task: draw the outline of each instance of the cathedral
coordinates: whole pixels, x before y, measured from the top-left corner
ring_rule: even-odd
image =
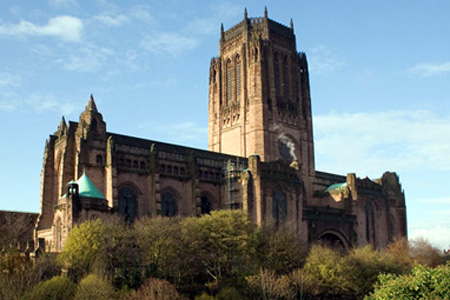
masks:
[[[294,230],[305,244],[324,241],[348,248],[369,245],[382,250],[395,238],[407,235],[405,198],[396,173],[386,172],[377,180],[361,179],[354,174],[340,175],[315,170],[313,132],[308,64],[305,53],[297,52],[293,23],[286,26],[268,18],[267,9],[262,17],[250,18],[245,11],[243,20],[228,30],[221,27],[218,56],[211,60],[209,75],[209,116],[208,151],[108,132],[106,124],[92,96],[77,122],[62,120],[56,131],[46,142],[41,179],[41,200],[40,213],[35,231],[36,244],[39,249],[52,252],[60,251],[71,229],[80,222],[117,213],[129,222],[143,216],[198,216],[222,209],[240,209],[257,225],[286,226]]]

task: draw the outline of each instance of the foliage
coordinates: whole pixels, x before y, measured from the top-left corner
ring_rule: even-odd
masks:
[[[163,279],[149,278],[139,289],[138,291],[133,292],[127,300],[187,300],[185,297],[179,294],[174,285]]]
[[[217,300],[231,300],[229,299],[238,300],[250,300],[241,293],[234,287],[229,287],[227,286],[222,288],[215,298]]]
[[[395,300],[408,300],[421,299],[430,300],[449,299],[450,291],[450,263],[445,266],[439,266],[434,268],[418,265],[414,268],[410,274],[402,275],[395,275],[391,274],[379,276],[379,282],[375,289],[376,290],[364,299],[367,300],[382,300],[386,299]]]
[[[202,266],[208,278],[209,287],[214,290],[227,283],[234,283],[244,278],[246,272],[249,268],[250,259],[254,254],[255,250],[254,243],[255,232],[256,228],[248,219],[242,211],[224,210],[211,212],[211,215],[204,215],[199,218],[187,218],[183,220],[183,238],[193,262]]]
[[[114,288],[110,282],[103,278],[97,275],[93,274],[89,274],[89,275],[85,277],[80,281],[74,300],[110,300],[116,298],[116,293]]]
[[[60,269],[57,266],[53,255],[42,255],[35,265],[34,265],[16,250],[12,249],[9,249],[3,253],[0,258],[1,264],[0,275],[0,299],[5,300],[15,300],[40,282],[59,274]]]
[[[287,227],[280,227],[276,228],[269,226],[265,226],[259,230],[256,255],[257,257],[258,265],[264,269],[271,270],[278,274],[286,274],[302,266],[305,260],[305,254],[304,247],[295,232]]]
[[[428,240],[424,238],[419,238],[410,241],[410,249],[411,255],[414,261],[419,264],[428,266],[433,267],[440,265],[445,264],[446,260],[445,256],[444,256],[442,251],[436,247],[430,244]]]
[[[404,237],[401,238],[396,239],[391,243],[390,243],[388,247],[387,252],[403,269],[403,272],[410,272],[413,267],[413,260],[411,256],[408,240]]]
[[[74,283],[68,278],[64,276],[57,276],[50,279],[39,284],[34,288],[30,291],[25,294],[21,299],[24,300],[68,300],[73,299],[76,291],[76,284]]]
[[[256,275],[251,276],[247,278],[248,284],[255,294],[253,298],[265,300],[276,300],[280,299],[289,300],[294,299],[296,295],[295,290],[291,288],[290,279],[285,275],[277,276],[273,271],[261,269],[259,273]]]
[[[58,259],[62,266],[68,269],[73,278],[78,279],[92,271],[94,265],[101,254],[103,245],[103,237],[105,233],[105,227],[103,221],[99,219],[84,222],[74,227],[70,233],[66,241],[62,252],[59,254]]]
[[[344,274],[343,273],[343,278],[346,282],[345,286],[348,286],[350,294],[358,299],[362,298],[372,290],[374,285],[377,281],[378,275],[381,273],[390,273],[397,274],[403,272],[403,267],[395,261],[393,257],[384,252],[373,250],[370,245],[365,247],[351,250],[349,254],[343,258],[342,262]]]
[[[214,300],[216,299],[212,296],[206,293],[203,293],[199,295],[194,298],[194,300]]]

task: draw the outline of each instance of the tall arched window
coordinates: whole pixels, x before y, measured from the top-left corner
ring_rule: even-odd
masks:
[[[206,196],[202,196],[201,199],[201,214],[210,214],[211,210],[211,203],[210,199]]]
[[[273,205],[272,209],[275,225],[278,225],[285,222],[286,221],[287,209],[286,197],[284,193],[279,189],[276,189],[273,193],[273,197],[272,201]]]
[[[374,206],[372,202],[367,200],[365,208],[366,212],[366,234],[367,242],[373,245],[374,247],[375,243],[375,215]]]
[[[236,58],[236,101],[240,101],[239,100],[241,93],[241,62],[239,54]]]
[[[275,86],[276,98],[278,99],[281,95],[280,76],[280,69],[279,62],[278,53],[275,53],[274,56],[274,74]]]
[[[123,216],[125,220],[131,223],[134,222],[134,221],[137,216],[137,200],[136,193],[132,187],[128,186],[124,186],[119,189],[119,214]]]
[[[232,67],[231,60],[228,60],[226,65],[227,73],[226,77],[227,81],[227,95],[226,97],[227,101],[226,105],[228,105],[231,103],[232,99]]]
[[[169,190],[165,190],[161,195],[161,215],[163,216],[172,217],[176,215],[177,211],[177,198],[175,194],[171,191]]]
[[[286,99],[290,99],[290,90],[289,73],[289,69],[288,60],[286,56],[285,55],[283,62],[283,78],[284,90],[283,88],[284,98]]]

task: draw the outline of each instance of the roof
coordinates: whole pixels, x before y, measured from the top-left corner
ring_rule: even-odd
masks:
[[[330,185],[325,191],[328,192],[334,192],[343,190],[347,187],[347,183],[345,182],[341,183],[338,183]]]
[[[84,172],[82,176],[76,181],[79,187],[79,196],[82,197],[87,197],[105,199],[105,198],[88,177],[85,172]]]

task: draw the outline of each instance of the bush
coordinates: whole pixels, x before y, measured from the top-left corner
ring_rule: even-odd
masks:
[[[445,299],[449,299],[450,291],[450,263],[445,266],[440,266],[433,268],[419,265],[414,268],[410,274],[404,275],[394,275],[392,274],[379,276],[379,281],[373,293],[365,298],[365,300],[382,300],[386,299],[393,300],[404,300],[427,299],[434,300]]]
[[[251,276],[247,278],[248,284],[254,295],[252,298],[267,300],[275,300],[279,299],[290,300],[295,298],[296,292],[291,286],[290,280],[286,275],[277,276],[273,271],[261,269],[257,275]]]
[[[206,293],[202,293],[202,294],[195,297],[194,300],[214,300],[216,299],[212,296]]]
[[[78,287],[74,300],[110,300],[116,298],[116,293],[112,284],[108,281],[94,274],[90,274],[81,280]]]
[[[39,284],[29,292],[28,292],[20,299],[25,300],[68,300],[73,299],[76,291],[76,284],[71,281],[71,280],[64,276],[57,276],[50,279]]]
[[[250,300],[241,293],[235,288],[233,287],[223,287],[220,292],[216,295],[215,299],[218,300]]]
[[[163,279],[149,278],[139,289],[138,291],[134,291],[128,299],[129,300],[186,300],[188,299],[179,294],[174,285]]]

